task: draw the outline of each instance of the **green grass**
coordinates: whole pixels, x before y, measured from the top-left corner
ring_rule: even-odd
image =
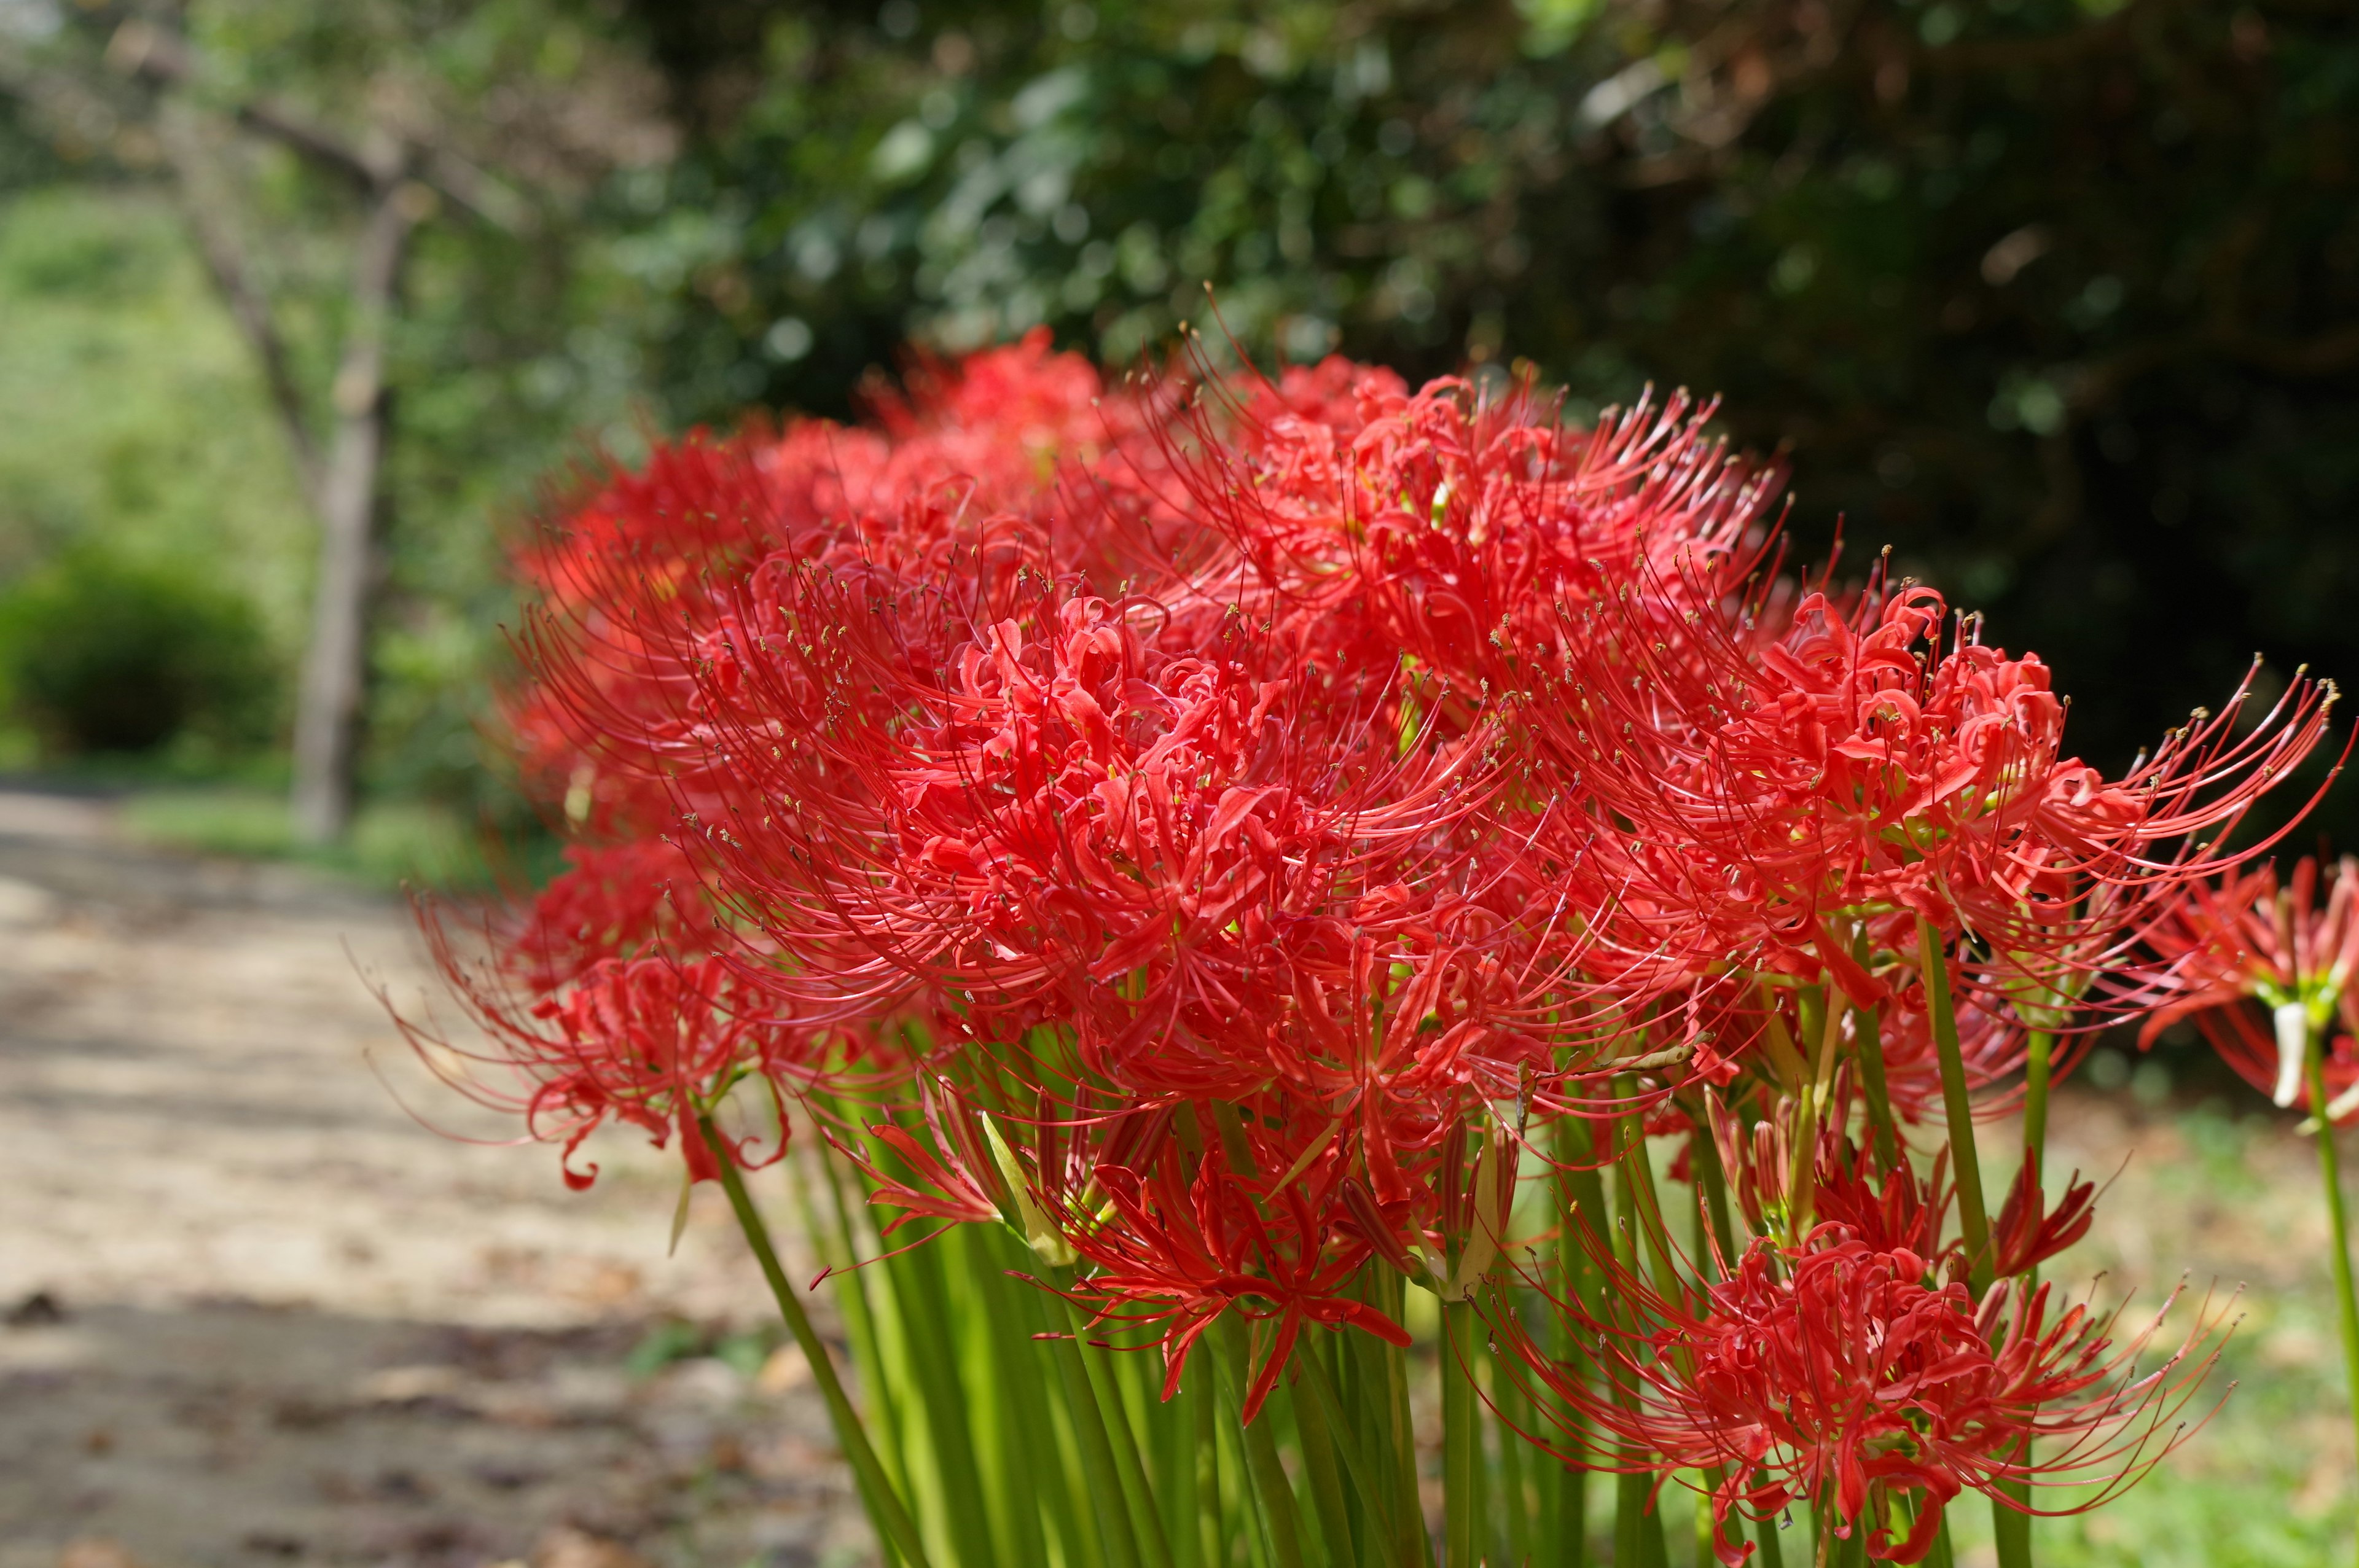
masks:
[[[2237,1325],[2209,1382],[2186,1416],[2219,1411],[2131,1492],[2088,1514],[2036,1521],[2035,1560],[2040,1568],[2298,1568],[2353,1563],[2359,1488],[2313,1144],[2260,1097],[2191,1054],[2176,1060],[2177,1092],[2163,1052],[2136,1063],[2155,1082],[2133,1085],[2127,1058],[2100,1063],[2058,1099],[2050,1183],[2077,1167],[2104,1183],[2093,1233],[2043,1274],[2079,1297],[2094,1284],[2101,1305],[2130,1298],[2125,1330],[2144,1320],[2184,1275],[2189,1294],[2162,1339],[2174,1345],[2207,1291]],[[1962,1564],[1991,1564],[1989,1506],[1968,1496],[1952,1514]],[[2040,1500],[2053,1509],[2075,1499],[2060,1490]]]
[[[474,836],[455,812],[428,804],[395,802],[363,806],[345,844],[323,849],[298,842],[286,796],[247,786],[158,789],[132,794],[123,803],[123,826],[133,838],[147,843],[204,854],[306,863],[374,886],[479,887],[493,882],[493,871]]]
[[[16,193],[0,200],[0,578],[4,581],[73,539],[102,538],[127,557],[226,577],[250,596],[282,652],[298,645],[307,598],[313,530],[251,355],[216,299],[167,199],[156,190],[67,186]]]

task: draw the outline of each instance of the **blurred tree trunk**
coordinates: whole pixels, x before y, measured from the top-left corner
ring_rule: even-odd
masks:
[[[430,205],[430,192],[399,177],[379,183],[352,265],[351,313],[330,397],[336,425],[313,497],[321,529],[311,632],[302,669],[294,736],[292,806],[299,838],[309,844],[340,840],[349,827],[361,701],[364,682],[378,475],[386,441],[386,348],[411,231]]]
[[[321,534],[310,631],[297,695],[291,806],[297,834],[307,844],[337,842],[349,828],[367,661],[369,609],[375,580],[377,486],[389,435],[386,375],[387,345],[413,231],[437,207],[438,192],[497,228],[513,228],[523,217],[519,203],[498,182],[434,141],[370,135],[358,143],[287,106],[263,98],[239,102],[230,111],[238,127],[284,146],[348,185],[362,200],[364,219],[352,254],[347,318],[328,400],[332,424],[323,460],[313,436],[310,411],[292,375],[286,343],[238,232],[216,204],[222,193],[198,135],[175,100],[197,77],[196,64],[178,33],[136,18],[117,29],[105,53],[115,70],[155,89],[158,137],[209,271],[259,364]]]

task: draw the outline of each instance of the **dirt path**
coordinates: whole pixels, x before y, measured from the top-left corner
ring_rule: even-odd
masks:
[[[701,1195],[675,1257],[665,1252],[679,1177],[663,1157],[621,1139],[592,1152],[605,1173],[589,1195],[566,1192],[550,1150],[465,1145],[421,1127],[399,1100],[454,1129],[509,1130],[464,1117],[408,1054],[354,969],[355,961],[414,1000],[429,984],[404,910],[292,869],[195,861],[124,843],[102,805],[0,794],[0,1568],[170,1568],[265,1563],[484,1565],[529,1558],[545,1568],[846,1563],[865,1558],[821,1411],[792,1352],[765,1359],[760,1288],[721,1208]]]

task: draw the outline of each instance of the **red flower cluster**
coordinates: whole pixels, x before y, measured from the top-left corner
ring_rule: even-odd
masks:
[[[1977,1303],[1964,1282],[1970,1264],[1962,1243],[1940,1239],[1948,1199],[1938,1165],[1930,1182],[1897,1168],[1878,1173],[1838,1138],[1825,1140],[1819,1153],[1819,1206],[1827,1217],[1797,1245],[1756,1238],[1698,1293],[1669,1289],[1624,1263],[1593,1233],[1585,1241],[1605,1281],[1596,1302],[1559,1303],[1586,1328],[1602,1380],[1570,1375],[1514,1323],[1506,1336],[1522,1375],[1555,1395],[1538,1406],[1560,1422],[1549,1444],[1570,1463],[1662,1476],[1700,1469],[1721,1477],[1711,1495],[1722,1562],[1737,1565],[1751,1554],[1731,1519],[1773,1518],[1796,1502],[1823,1509],[1839,1537],[1864,1530],[1872,1561],[1917,1563],[1933,1548],[1946,1507],[1968,1488],[2020,1508],[2007,1486],[2062,1486],[2097,1478],[2125,1486],[2191,1433],[2175,1421],[2216,1358],[2217,1314],[2208,1313],[2158,1368],[2140,1375],[2135,1367],[2179,1297],[2117,1344],[2114,1319],[2055,1301],[2050,1285],[2003,1279]],[[2085,1232],[2088,1188],[2079,1185],[2052,1216],[2019,1192],[2002,1227],[2009,1266],[2027,1271]]]
[[[1038,338],[918,374],[871,424],[689,440],[599,484],[516,564],[537,600],[512,714],[520,751],[584,848],[466,985],[540,1132],[575,1144],[607,1118],[667,1137],[740,1085],[884,1088],[903,1102],[879,1196],[944,1220],[999,1214],[1023,1228],[1076,1300],[1161,1335],[1172,1371],[1224,1313],[1275,1322],[1247,1404],[1258,1408],[1306,1322],[1402,1336],[1351,1283],[1373,1260],[1462,1299],[1496,1271],[1522,1138],[1538,1122],[1651,1108],[1674,1127],[1705,1098],[1810,1108],[1798,1142],[1869,1088],[1908,1119],[1939,1102],[1928,976],[1955,990],[1969,1070],[1991,1084],[2018,1061],[2021,1039],[2149,999],[2182,961],[2125,962],[2170,899],[2232,862],[2221,833],[2323,734],[2328,690],[2300,682],[2266,722],[2201,721],[2118,780],[2067,757],[2045,666],[1983,644],[1930,589],[1800,589],[1777,576],[1776,472],[1731,460],[1683,397],[1576,428],[1529,385],[1429,384],[1337,361],[1280,376],[1110,386]],[[1901,1238],[1802,1223],[1812,1199],[1780,1188],[1706,1311],[1658,1301],[1630,1443],[1775,1470],[1777,1497],[1898,1487],[1927,1504],[2017,1474],[2008,1443],[2054,1433],[2099,1375],[2096,1327],[2032,1291],[1976,1304],[1947,1282],[1937,1203]],[[1770,1411],[1797,1388],[1823,1390],[1825,1410]]]
[[[2199,885],[2149,935],[2156,947],[2176,958],[2168,1001],[2151,1013],[2140,1033],[2143,1046],[2180,1019],[2191,1018],[2226,1063],[2281,1107],[2301,1104],[2317,1115],[2304,1076],[2306,1044],[2317,1046],[2329,1101],[2322,1108],[2327,1120],[2341,1121],[2359,1111],[2359,1048],[2353,1043],[2359,1022],[2359,860],[2345,857],[2332,873],[2325,908],[2316,905],[2321,869],[2313,859],[2299,862],[2289,886],[2280,886],[2275,865],[2226,874],[2216,885]],[[2267,1028],[2256,1013],[2267,1009]]]

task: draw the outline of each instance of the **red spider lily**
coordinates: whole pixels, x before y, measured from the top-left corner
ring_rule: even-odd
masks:
[[[1101,1167],[1097,1179],[1118,1221],[1097,1229],[1074,1227],[1073,1248],[1092,1267],[1081,1290],[1103,1314],[1131,1322],[1167,1320],[1165,1399],[1176,1392],[1190,1349],[1222,1314],[1233,1309],[1250,1321],[1276,1325],[1244,1398],[1242,1416],[1249,1423],[1276,1386],[1305,1323],[1357,1327],[1399,1347],[1409,1344],[1409,1333],[1379,1310],[1343,1292],[1367,1255],[1364,1246],[1334,1244],[1325,1211],[1335,1194],[1332,1175],[1305,1174],[1256,1205],[1213,1157],[1201,1163],[1191,1179],[1176,1161],[1163,1161],[1157,1177],[1145,1179],[1117,1167]]]
[[[2005,1278],[2027,1274],[2085,1237],[2094,1223],[2095,1184],[2080,1180],[2077,1170],[2056,1206],[2049,1207],[2035,1162],[2025,1161],[1992,1227],[1995,1276]]]
[[[473,955],[445,916],[420,911],[437,964],[489,1046],[462,1051],[397,1013],[395,1022],[437,1075],[482,1104],[522,1112],[529,1137],[563,1142],[562,1174],[576,1190],[593,1184],[597,1166],[576,1172],[571,1161],[589,1134],[609,1120],[636,1125],[662,1147],[675,1132],[692,1180],[714,1176],[713,1153],[694,1124],[741,1077],[752,1074],[783,1085],[815,1081],[836,1047],[810,1030],[777,1019],[769,1001],[715,954],[727,942],[684,858],[665,843],[642,841],[600,849],[571,849],[570,870],[552,881],[522,917],[488,929],[489,956]]]
[[[1940,1195],[1901,1172],[1874,1185],[1836,1167],[1822,1172],[1821,1206],[1832,1217],[1796,1247],[1755,1240],[1715,1282],[1672,1293],[1622,1265],[1593,1233],[1583,1243],[1607,1276],[1605,1316],[1562,1302],[1603,1386],[1549,1358],[1512,1314],[1503,1317],[1501,1336],[1525,1378],[1555,1398],[1542,1402],[1571,1462],[1668,1477],[1678,1470],[1717,1470],[1727,1477],[1711,1494],[1722,1562],[1736,1565],[1752,1552],[1727,1527],[1733,1515],[1771,1518],[1797,1500],[1825,1509],[1835,1536],[1865,1530],[1871,1557],[1908,1564],[1923,1560],[1937,1538],[1943,1509],[1965,1489],[1981,1491],[2012,1506],[2007,1487],[2105,1481],[2107,1496],[2143,1474],[2188,1434],[2184,1425],[2165,1433],[2216,1359],[2211,1315],[2154,1371],[2138,1377],[2134,1364],[2162,1326],[2162,1314],[2116,1344],[2114,1317],[2055,1303],[2049,1286],[2000,1283],[1977,1304],[1962,1282],[1966,1260],[1954,1243],[1939,1246]],[[1915,1516],[1905,1536],[1886,1525],[1887,1509],[1905,1499]]]
[[[2060,752],[2064,709],[2036,657],[2011,659],[1960,633],[1944,646],[1945,603],[1931,589],[1904,587],[1847,611],[1821,593],[1803,600],[1784,633],[1766,641],[1716,616],[1667,613],[1644,594],[1595,599],[1565,619],[1571,662],[1534,710],[1538,730],[1565,790],[1594,799],[1596,813],[1631,830],[1601,837],[1630,950],[1827,981],[1865,1007],[1886,988],[1849,950],[1852,924],[1908,911],[1973,938],[1973,986],[2051,1033],[2075,1014],[2148,1006],[2141,974],[2115,975],[2144,927],[2188,883],[2267,847],[2228,851],[2224,837],[2256,800],[2322,739],[2333,688],[2303,681],[2241,739],[2238,707],[2190,724],[2117,782]]]
[[[1042,1021],[1074,1030],[1082,1065],[1101,1081],[1148,1098],[1248,1095],[1276,1080],[1342,1114],[1380,1084],[1408,1095],[1485,1075],[1510,1084],[1581,1028],[1542,1023],[1541,996],[1559,1007],[1582,993],[1566,957],[1543,941],[1573,887],[1540,888],[1484,816],[1499,785],[1487,730],[1451,738],[1406,722],[1398,682],[1307,675],[1264,638],[1236,628],[1204,644],[1176,633],[1151,605],[1120,604],[1046,584],[1021,613],[985,626],[965,647],[913,655],[911,639],[852,609],[852,630],[818,639],[752,634],[701,675],[702,706],[759,813],[712,821],[700,850],[790,962],[777,982],[821,1005],[864,1001],[899,975],[959,994],[972,1039],[1011,1043]],[[809,600],[776,618],[780,628],[814,619]],[[834,590],[808,574],[790,586],[813,596]]]
[[[1208,404],[1199,404],[1193,434],[1215,460],[1175,465],[1199,511],[1232,539],[1250,577],[1237,590],[1249,606],[1262,601],[1308,655],[1342,662],[1406,652],[1465,688],[1520,687],[1549,661],[1560,605],[1643,585],[1667,585],[1680,607],[1710,605],[1756,563],[1766,535],[1759,518],[1780,474],[1735,462],[1702,431],[1713,410],[1679,395],[1658,409],[1647,399],[1591,430],[1571,429],[1527,380],[1496,393],[1457,379],[1436,380],[1411,395],[1395,376],[1332,361],[1243,396],[1232,436]]]
[[[908,396],[877,398],[882,431],[806,420],[774,439],[758,429],[720,443],[699,435],[658,449],[639,474],[617,472],[516,555],[517,574],[537,600],[522,648],[535,678],[510,707],[530,777],[567,802],[570,819],[609,833],[661,829],[701,753],[685,740],[684,676],[725,618],[730,596],[765,559],[817,562],[871,579],[949,589],[1053,560],[1093,565],[1112,576],[1168,547],[1153,533],[1154,504],[1146,486],[1160,458],[1140,431],[1143,410],[1128,396],[1103,397],[1095,372],[1077,356],[1049,354],[1045,333],[973,357],[957,366],[920,365]],[[1093,503],[1085,520],[1055,503],[1060,465],[1091,464]],[[1107,448],[1127,444],[1122,461],[1103,461]]]
[[[678,849],[660,839],[637,839],[602,848],[574,845],[564,852],[570,869],[552,879],[532,903],[529,917],[501,936],[509,968],[536,993],[550,992],[577,979],[593,963],[655,953],[690,957],[709,955],[727,945],[690,863]]]
[[[2303,1073],[2304,1042],[2341,1028],[2323,1043],[2329,1119],[2340,1120],[2359,1110],[2359,1056],[2352,1034],[2359,1026],[2359,994],[2352,984],[2359,968],[2359,861],[2346,856],[2334,869],[2322,911],[2317,903],[2320,866],[2312,858],[2299,861],[2289,886],[2281,887],[2274,863],[2192,888],[2147,938],[2169,964],[2169,1000],[2151,1014],[2139,1033],[2142,1047],[2176,1021],[2191,1018],[2231,1067],[2282,1107],[2310,1102]],[[2267,1027],[2256,1014],[2266,1009]]]
[[[1920,968],[1948,967],[1970,1082],[2004,1081],[2028,1040],[2147,999],[2163,969],[2109,978],[2178,890],[2232,863],[2224,830],[2322,735],[2328,692],[2301,684],[2249,737],[2229,717],[2199,722],[2116,782],[2067,757],[2045,666],[1981,644],[1930,589],[1803,592],[1773,578],[1772,472],[1732,464],[1684,398],[1571,432],[1527,384],[1501,395],[1330,364],[1268,383],[1115,394],[1039,340],[957,366],[922,365],[873,425],[690,442],[605,487],[523,562],[541,601],[522,643],[532,681],[513,706],[536,781],[596,843],[465,994],[535,1127],[568,1143],[611,1119],[668,1139],[747,1076],[783,1093],[906,1067],[873,1127],[832,1126],[893,1222],[1011,1223],[1097,1325],[1160,1338],[1172,1387],[1203,1333],[1250,1324],[1249,1420],[1277,1383],[1305,1323],[1406,1337],[1357,1288],[1375,1260],[1463,1296],[1497,1269],[1524,1117],[1649,1112],[1663,1131],[1725,1088],[1770,1125],[1712,1125],[1756,1231],[1712,1287],[1639,1280],[1598,1251],[1618,1301],[1586,1326],[1608,1387],[1560,1391],[1626,1469],[1732,1468],[1714,1511],[1773,1511],[1800,1497],[1913,1562],[1951,1498],[2040,1476],[2138,1471],[2183,1381],[2131,1382],[2104,1323],[2026,1285],[1970,1300],[1961,1245],[1942,1240],[1945,1178],[1864,1173],[1845,1141],[1874,1062],[1902,1119],[1928,1116],[1940,1079]],[[1989,1264],[2024,1275],[2087,1230],[2090,1187],[2074,1182],[2052,1209],[2029,1178],[1998,1216]],[[926,1020],[908,1062],[877,1060],[901,1016]],[[1884,1527],[1894,1498],[1916,1502],[1905,1541]]]
[[[715,1177],[714,1155],[695,1125],[742,1076],[756,1076],[772,1083],[806,1084],[820,1076],[826,1062],[823,1041],[766,1016],[766,1002],[719,959],[609,958],[588,965],[560,989],[525,1004],[490,978],[464,972],[446,958],[445,972],[490,1047],[462,1052],[408,1020],[396,1020],[436,1074],[478,1103],[522,1112],[531,1138],[563,1141],[564,1181],[577,1191],[593,1184],[599,1167],[574,1170],[571,1160],[589,1135],[609,1120],[637,1126],[660,1148],[676,1133],[692,1181]],[[766,1164],[783,1152],[783,1145],[756,1156],[750,1139],[737,1141],[731,1157],[749,1165]]]
[[[1369,1201],[1351,1170],[1352,1130],[1341,1118],[1321,1118],[1269,1095],[1237,1103],[1169,1104],[1081,1122],[984,1116],[940,1079],[929,1084],[924,1132],[908,1125],[869,1128],[891,1157],[859,1157],[876,1185],[871,1202],[906,1211],[885,1227],[891,1233],[918,1215],[956,1219],[1006,1218],[1047,1264],[1082,1271],[1052,1280],[1103,1326],[1130,1333],[1151,1329],[1166,1357],[1166,1399],[1178,1389],[1188,1358],[1204,1334],[1231,1311],[1255,1325],[1255,1365],[1242,1412],[1251,1422],[1277,1383],[1304,1324],[1358,1327],[1397,1346],[1408,1343],[1405,1329],[1352,1294],[1360,1268],[1372,1254],[1406,1258],[1395,1230],[1405,1226],[1439,1254],[1440,1238],[1419,1226],[1416,1214],[1434,1215],[1433,1184],[1425,1180],[1370,1232],[1351,1220]]]

